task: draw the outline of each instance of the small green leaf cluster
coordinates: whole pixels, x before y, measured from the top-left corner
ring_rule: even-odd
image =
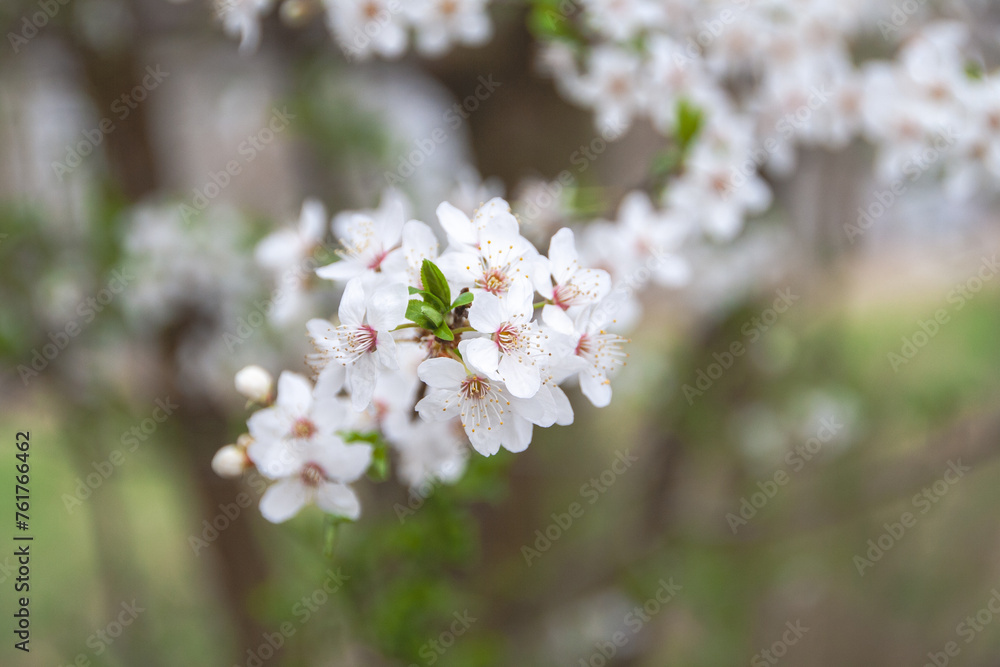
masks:
[[[449,315],[453,310],[472,304],[473,294],[467,291],[461,292],[453,302],[451,298],[451,289],[441,270],[430,260],[424,259],[420,271],[423,289],[409,288],[410,295],[419,295],[421,299],[411,299],[408,303],[405,315],[409,321],[433,333],[438,338],[445,341],[452,341],[456,338],[449,323]]]

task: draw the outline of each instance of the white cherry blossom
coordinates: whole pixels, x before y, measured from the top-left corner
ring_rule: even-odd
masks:
[[[336,326],[325,320],[315,319],[307,323],[307,328],[319,355],[313,358],[321,365],[336,363],[346,368],[346,381],[350,387],[352,404],[356,410],[363,410],[370,404],[380,370],[397,369],[396,344],[390,332],[405,320],[404,314],[408,297],[406,286],[401,283],[380,284],[373,280],[366,281],[360,277],[348,282],[338,310],[340,325]]]
[[[553,284],[549,289],[540,293],[549,301],[542,309],[542,317],[547,325],[563,333],[570,333],[573,329],[572,319],[566,314],[571,308],[583,306],[597,302],[609,293],[611,288],[611,278],[609,273],[602,269],[583,268],[580,264],[573,231],[568,228],[562,228],[551,238],[548,256],[549,266]]]
[[[333,229],[342,247],[336,251],[342,259],[316,270],[316,274],[322,278],[337,281],[344,281],[366,274],[381,272],[384,265],[398,261],[399,245],[406,217],[407,202],[398,191],[390,188],[384,191],[378,209],[371,211],[352,211],[341,213],[334,218]]]
[[[506,295],[500,297],[488,292],[483,292],[476,297],[469,310],[469,323],[478,332],[488,334],[489,338],[475,338],[468,341],[464,356],[474,365],[495,380],[503,380],[512,395],[521,398],[530,398],[537,393],[541,383],[541,367],[548,353],[545,346],[547,335],[532,322],[534,290],[526,279],[520,278],[514,281]]]
[[[441,421],[458,417],[474,449],[485,456],[490,456],[498,452],[501,446],[512,452],[524,451],[531,442],[533,424],[551,424],[556,408],[552,402],[544,400],[546,396],[530,399],[519,399],[508,392],[503,382],[490,378],[485,371],[477,368],[468,361],[464,363],[452,358],[438,357],[423,362],[418,370],[419,378],[429,386],[428,394],[418,402],[416,408],[424,420]],[[470,341],[462,341],[458,348],[464,357]]]

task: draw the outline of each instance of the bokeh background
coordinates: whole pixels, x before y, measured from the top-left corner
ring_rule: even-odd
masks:
[[[31,432],[31,654],[18,652],[5,631],[0,664],[144,666],[632,665],[1000,665],[1000,579],[1000,448],[1000,304],[998,208],[986,195],[954,204],[931,178],[919,180],[858,240],[844,233],[875,190],[870,146],[859,140],[838,153],[802,148],[794,174],[772,184],[776,201],[734,241],[692,249],[693,278],[683,290],[642,289],[644,313],[610,407],[593,410],[574,389],[575,424],[538,430],[527,453],[471,458],[465,478],[417,502],[396,482],[359,484],[365,514],[328,543],[323,517],[315,508],[280,526],[259,517],[260,479],[223,480],[210,469],[214,451],[243,433],[247,410],[232,385],[233,373],[247,363],[305,372],[304,319],[254,324],[273,287],[252,258],[256,241],[295,220],[305,197],[317,197],[330,212],[375,206],[389,170],[438,127],[447,137],[403,185],[422,220],[445,198],[469,210],[495,193],[522,201],[571,165],[571,155],[596,137],[591,114],[564,101],[536,67],[536,45],[524,5],[498,2],[492,10],[496,34],[483,48],[456,48],[443,57],[348,63],[318,20],[266,18],[259,50],[242,56],[203,3],[154,0],[71,0],[24,45],[0,49],[0,439],[0,502],[13,516],[15,432]],[[561,199],[579,218],[610,216],[626,191],[644,183],[665,140],[640,121],[598,157]],[[16,564],[10,541],[0,549],[0,611],[12,618]],[[500,83],[454,128],[447,114],[486,80]],[[17,32],[36,2],[9,0],[0,9],[0,23]],[[559,213],[527,223],[524,232],[541,243],[562,222]],[[309,297],[311,314],[332,313],[338,296],[332,286]],[[971,20],[996,33],[995,12],[976,4]],[[242,168],[223,188],[205,188],[234,159]],[[260,133],[278,112],[288,119],[266,144]],[[785,313],[770,312],[779,293],[795,295]],[[746,354],[723,362],[733,342],[745,343]],[[81,141],[94,144],[88,155],[70,156]],[[573,502],[584,511],[566,521]]]

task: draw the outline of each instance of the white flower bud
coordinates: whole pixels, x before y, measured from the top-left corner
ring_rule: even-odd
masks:
[[[273,383],[273,378],[265,369],[256,365],[251,365],[243,368],[235,375],[235,384],[237,391],[251,400],[260,403],[268,403]]]
[[[242,475],[248,463],[244,449],[231,444],[223,447],[217,451],[212,460],[212,468],[220,477],[227,478],[236,478]]]

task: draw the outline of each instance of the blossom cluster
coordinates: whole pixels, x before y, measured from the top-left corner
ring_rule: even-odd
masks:
[[[943,174],[946,193],[954,200],[965,199],[984,188],[992,190],[1000,175],[1000,80],[972,67],[967,55],[971,37],[965,23],[938,22],[929,25],[903,45],[898,58],[891,62],[872,62],[865,67],[865,94],[862,108],[865,133],[880,148],[875,170],[883,180],[912,179],[925,172]]]
[[[788,176],[795,164],[798,145],[840,150],[859,137],[878,146],[878,175],[888,179],[925,171],[930,148],[947,155],[934,169],[946,173],[950,193],[965,196],[997,174],[996,147],[1000,134],[996,111],[1000,102],[1000,89],[991,75],[969,69],[975,54],[967,25],[945,21],[911,21],[905,30],[889,24],[876,7],[854,0],[845,2],[773,0],[767,2],[670,0],[588,0],[574,30],[561,29],[541,57],[565,97],[594,111],[598,128],[619,130],[642,117],[667,138],[675,137],[683,109],[692,106],[705,114],[697,139],[660,196],[659,207],[695,220],[710,237],[728,239],[739,233],[747,216],[763,212],[771,202],[771,191],[761,174],[765,170],[776,177]],[[881,30],[885,37],[906,37],[892,61],[859,58],[857,43]]]
[[[573,380],[594,406],[606,406],[612,398],[610,375],[626,361],[624,338],[605,329],[613,281],[608,271],[582,263],[573,231],[565,227],[552,236],[546,256],[524,237],[506,201],[494,197],[469,216],[445,201],[436,210],[446,243],[443,252],[435,229],[405,215],[405,200],[389,189],[376,210],[347,212],[335,216],[331,227],[339,242],[338,260],[316,270],[316,274],[343,287],[336,320],[312,319],[305,325],[315,350],[306,359],[315,381],[287,370],[280,375],[275,396],[270,375],[257,365],[246,368],[236,376],[237,389],[261,407],[248,419],[248,434],[218,452],[213,466],[222,474],[238,475],[250,464],[276,483],[261,498],[261,513],[275,523],[290,518],[308,501],[341,518],[356,519],[361,507],[349,485],[368,471],[383,468],[392,450],[402,480],[413,488],[434,481],[451,482],[462,476],[469,447],[487,457],[503,449],[521,453],[531,444],[534,427],[571,424],[575,414],[562,385]],[[315,238],[316,206],[307,202],[298,234],[281,231],[262,241],[257,252],[272,264],[281,255],[295,262],[303,247],[303,234]]]
[[[493,26],[487,10],[487,0],[325,0],[313,3],[306,0],[284,0],[280,13],[289,21],[297,22],[300,16],[319,11],[323,13],[330,32],[346,57],[351,60],[364,60],[375,55],[386,58],[400,57],[407,49],[412,31],[414,46],[424,56],[440,56],[455,44],[471,46],[482,45],[492,37]],[[239,37],[241,50],[254,51],[260,42],[260,21],[274,6],[274,0],[215,0],[216,10],[227,33]]]

